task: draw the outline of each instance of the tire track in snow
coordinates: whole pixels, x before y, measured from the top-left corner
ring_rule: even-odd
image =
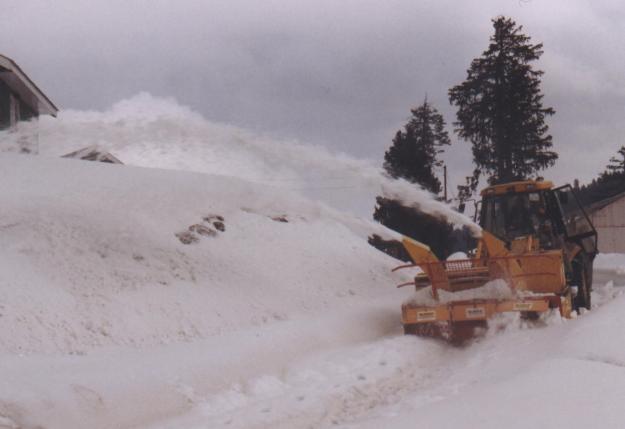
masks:
[[[195,427],[266,428],[321,427],[350,423],[378,408],[391,405],[415,390],[434,391],[434,387],[448,374],[449,361],[462,352],[438,341],[402,336],[375,341],[364,345],[337,350],[315,356],[291,366],[278,375],[266,375],[233,386],[228,390],[204,399],[193,413],[155,428]],[[442,396],[453,393],[453,387],[446,386],[436,395],[424,395],[423,402],[436,400]]]

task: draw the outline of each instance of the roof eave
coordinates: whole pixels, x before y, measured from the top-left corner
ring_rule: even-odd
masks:
[[[0,55],[0,69],[8,70],[3,73],[9,73],[14,75],[18,78],[13,82],[10,77],[6,77],[13,86],[17,86],[17,90],[23,93],[30,93],[36,98],[37,102],[36,110],[38,114],[48,114],[54,117],[58,114],[58,109],[54,104],[15,62],[6,56]],[[24,98],[30,98],[25,96]]]

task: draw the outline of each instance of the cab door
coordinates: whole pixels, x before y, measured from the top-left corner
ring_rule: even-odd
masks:
[[[597,233],[588,216],[576,197],[571,185],[565,185],[551,191],[554,197],[561,215],[561,220],[560,225],[565,235],[566,239],[574,242],[578,244],[592,257],[598,252],[597,247]]]

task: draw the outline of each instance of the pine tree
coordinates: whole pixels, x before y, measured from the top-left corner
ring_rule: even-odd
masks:
[[[454,124],[460,137],[471,142],[474,163],[476,168],[473,176],[467,179],[467,187],[475,190],[480,173],[488,174],[490,183],[501,183],[530,177],[538,171],[553,165],[558,157],[552,150],[552,137],[549,133],[545,118],[555,113],[554,108],[542,106],[543,95],[540,88],[542,71],[534,69],[531,63],[539,59],[543,52],[543,43],[532,44],[529,37],[521,33],[523,28],[509,18],[499,17],[492,20],[494,29],[488,49],[481,56],[472,61],[465,81],[449,90],[450,103],[458,107],[457,120]]]
[[[616,157],[610,157],[610,163],[607,167],[607,170],[613,173],[618,174],[625,174],[625,146],[622,146],[617,153],[624,159],[620,159]]]
[[[401,178],[421,186],[435,194],[441,193],[441,184],[435,173],[435,168],[442,165],[439,155],[443,152],[443,147],[451,144],[442,115],[425,99],[421,106],[411,110],[411,116],[403,130],[397,131],[390,148],[386,151],[383,166],[388,175],[397,179]],[[450,239],[452,227],[444,221],[423,213],[411,207],[402,206],[400,202],[382,197],[377,197],[374,219],[392,229],[429,245],[436,254],[442,257],[447,256],[450,249]],[[397,249],[372,237],[369,242],[396,257]]]
[[[384,168],[389,175],[394,178],[402,178],[408,181],[419,184],[437,195],[441,190],[441,184],[434,172],[434,168],[443,165],[437,156],[443,152],[443,147],[450,144],[449,138],[442,115],[428,102],[426,98],[421,106],[411,110],[412,116],[402,131],[397,131],[391,147],[386,151],[384,159]]]
[[[605,171],[600,174],[598,178],[592,180],[590,184],[581,187],[578,193],[581,202],[585,205],[589,205],[625,192],[625,145],[616,152],[621,156],[611,157]]]

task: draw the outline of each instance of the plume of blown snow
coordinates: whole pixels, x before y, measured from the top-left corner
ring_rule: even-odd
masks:
[[[345,154],[331,152],[325,147],[263,136],[231,125],[209,121],[188,107],[181,105],[171,98],[155,97],[145,92],[118,102],[106,111],[89,111],[67,110],[60,112],[58,118],[43,117],[37,122],[21,123],[17,132],[0,132],[1,150],[24,150],[25,141],[33,141],[32,136],[38,134],[38,141],[32,150],[46,156],[58,156],[90,146],[95,146],[116,156],[126,164],[146,167],[185,170],[212,174],[233,176],[286,191],[294,191],[313,199],[322,201],[342,211],[350,211],[366,218],[370,218],[376,194],[403,201],[404,204],[447,220],[456,225],[467,226],[478,236],[480,229],[471,220],[435,198],[417,185],[401,180],[394,180],[385,176],[382,169],[365,160],[356,159]]]

